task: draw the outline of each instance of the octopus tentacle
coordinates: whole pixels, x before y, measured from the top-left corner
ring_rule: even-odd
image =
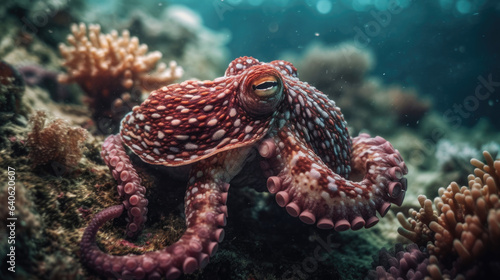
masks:
[[[401,205],[405,194],[407,169],[399,153],[384,139],[363,134],[351,140],[342,112],[326,95],[307,83],[299,80],[297,70],[291,63],[279,60],[265,63],[251,57],[239,57],[229,64],[224,76],[211,81],[188,81],[163,87],[152,92],[140,106],[136,106],[122,121],[119,136],[110,136],[104,142],[102,156],[118,183],[118,193],[124,200],[123,204],[108,208],[97,214],[84,233],[81,244],[82,259],[90,268],[110,277],[122,278],[175,279],[183,273],[190,273],[205,266],[225,234],[222,228],[226,224],[228,182],[240,172],[253,149],[257,147],[262,158],[261,167],[268,178],[267,186],[279,205],[286,208],[287,212],[308,224],[314,224],[323,229],[334,228],[338,231],[371,227],[378,222],[377,211],[384,217],[392,203]],[[122,145],[126,146],[146,163],[175,167],[189,165],[191,171],[185,198],[186,231],[178,241],[164,249],[142,255],[113,256],[100,251],[95,242],[98,229],[107,221],[120,216],[125,209],[128,215],[127,235],[132,237],[140,232],[146,219],[148,201],[145,197],[145,190]]]
[[[217,251],[218,245],[224,238],[224,232],[222,228],[226,222],[227,209],[224,204],[227,196],[223,194],[228,190],[228,184],[212,184],[203,191],[191,191],[196,188],[204,188],[199,181],[190,186],[186,200],[190,202],[186,209],[188,217],[188,229],[178,241],[164,249],[139,255],[113,256],[100,251],[95,242],[95,236],[99,228],[107,221],[120,216],[123,210],[123,205],[119,205],[108,208],[96,215],[84,232],[81,244],[81,255],[84,262],[95,271],[106,276],[119,278],[134,277],[134,279],[160,279],[163,275],[168,279],[176,279],[183,273],[192,273],[197,269],[202,268],[208,264],[209,258]],[[195,210],[203,205],[202,210]]]
[[[99,228],[106,222],[121,215],[127,204],[113,206],[106,209],[96,215],[84,232],[80,246],[82,259],[85,264],[99,273],[111,277],[121,278],[134,277],[134,279],[159,279],[163,277],[170,279],[176,279],[183,273],[189,274],[207,265],[210,257],[217,251],[218,245],[224,238],[224,231],[222,227],[226,225],[227,209],[226,203],[229,186],[228,181],[241,170],[250,148],[222,153],[208,160],[199,161],[191,170],[185,200],[185,209],[187,229],[180,239],[173,244],[161,250],[138,255],[115,256],[102,252],[95,243],[96,235]],[[120,137],[110,135],[103,146],[103,156],[115,175],[117,163],[123,162],[129,163],[129,159],[120,143]],[[125,170],[115,176],[119,183],[130,182],[120,177],[126,171],[137,176],[133,167],[127,164]],[[209,167],[217,172],[205,172]]]
[[[131,164],[129,156],[126,153],[123,147],[121,139],[118,135],[111,135],[104,141],[101,156],[109,168],[118,184],[117,189],[119,194],[123,199],[123,204],[128,214],[128,223],[126,232],[127,236],[132,237],[136,236],[144,226],[146,219],[148,201],[145,197],[145,188],[140,185],[141,181]]]
[[[402,176],[407,173],[407,169],[398,152],[387,141],[380,137],[370,138],[367,134],[363,134],[353,139],[352,166],[352,175],[358,177],[359,181],[352,181],[335,173],[314,153],[306,143],[285,127],[280,131],[276,137],[266,139],[259,145],[259,152],[265,159],[262,165],[266,168],[265,173],[268,177],[267,186],[270,192],[276,194],[275,198],[278,204],[286,209],[289,214],[308,224],[316,223],[319,228],[327,229],[333,228],[339,232],[351,228],[355,230],[365,227],[369,228],[377,223],[376,210],[383,216],[387,213],[391,203],[401,205],[406,189],[406,179]]]

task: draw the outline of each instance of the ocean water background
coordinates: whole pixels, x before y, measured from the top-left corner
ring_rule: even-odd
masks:
[[[185,5],[199,14],[204,25],[215,30],[229,31],[228,46],[230,50],[230,59],[241,56],[253,56],[263,61],[278,59],[285,51],[301,54],[308,45],[315,42],[334,45],[344,42],[353,42],[356,46],[373,51],[376,63],[371,75],[381,78],[384,83],[416,88],[419,94],[432,98],[435,108],[445,116],[450,123],[455,124],[458,116],[464,125],[473,126],[482,118],[488,119],[500,129],[499,97],[500,93],[500,2],[493,0],[322,0],[279,0],[275,1],[253,0],[216,0],[198,1],[194,0],[152,1],[106,1],[106,4],[92,0],[87,5],[97,7],[104,14],[108,11],[111,17],[128,17],[131,11],[139,8],[150,12],[152,16],[160,14],[162,3]],[[491,96],[482,101],[471,98],[479,85],[485,85],[484,80],[489,80]],[[468,108],[460,109],[456,106]]]

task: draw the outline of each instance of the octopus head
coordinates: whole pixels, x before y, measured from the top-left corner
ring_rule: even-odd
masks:
[[[275,112],[282,100],[284,95],[284,84],[280,73],[276,69],[269,65],[257,65],[250,68],[247,73],[243,78],[238,98],[242,106],[248,114],[257,117],[268,116]]]
[[[243,57],[231,62],[225,76],[211,81],[199,81],[191,80],[163,87],[152,92],[140,106],[136,106],[122,121],[120,132],[123,142],[146,163],[170,166],[186,165],[224,151],[254,144],[265,136],[275,120],[286,93],[284,78],[286,73],[277,65],[257,62],[258,60],[248,57]]]

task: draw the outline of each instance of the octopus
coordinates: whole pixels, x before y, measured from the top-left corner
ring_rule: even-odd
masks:
[[[401,205],[407,188],[407,168],[399,152],[385,139],[364,134],[351,138],[341,110],[326,95],[307,83],[299,80],[297,70],[291,63],[280,60],[264,63],[252,57],[240,57],[230,63],[224,75],[211,81],[191,80],[163,87],[152,92],[140,106],[136,106],[122,121],[119,135],[111,135],[104,141],[101,155],[118,183],[117,190],[124,203],[104,209],[95,215],[84,232],[81,243],[81,259],[89,268],[105,276],[126,279],[174,279],[205,267],[223,239],[227,215],[227,201],[230,182],[244,167],[250,155],[258,152],[258,163],[267,179],[267,189],[273,194],[278,205],[285,208],[289,214],[307,224],[314,224],[321,229],[341,231],[373,227],[378,222],[377,211],[383,218],[392,204]],[[139,234],[147,218],[147,205],[146,190],[133,166],[124,146],[146,163],[174,167],[188,166],[189,172],[184,202],[187,229],[179,240],[163,249],[139,255],[114,256],[101,251],[96,244],[97,231],[107,221],[119,217],[125,212],[129,215],[125,234],[131,238]]]

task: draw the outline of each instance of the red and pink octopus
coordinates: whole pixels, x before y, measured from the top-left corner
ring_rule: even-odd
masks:
[[[362,134],[355,138],[350,137],[342,113],[332,100],[312,86],[298,79],[296,69],[291,63],[279,60],[264,64],[251,57],[240,57],[229,64],[224,76],[211,81],[189,81],[164,87],[152,92],[148,98],[123,119],[120,134],[107,137],[103,145],[102,156],[118,182],[118,193],[124,199],[123,204],[110,207],[97,214],[86,229],[81,241],[81,257],[86,265],[100,274],[121,278],[176,279],[183,273],[189,274],[206,266],[224,236],[227,212],[226,201],[230,182],[242,169],[253,150],[257,149],[260,155],[260,164],[267,179],[267,189],[275,195],[277,203],[291,215],[308,224],[316,224],[318,228],[340,231],[373,227],[378,221],[376,210],[384,217],[392,203],[401,205],[407,186],[405,176],[407,169],[399,153],[385,139]],[[175,166],[190,165],[190,171],[185,199],[186,231],[178,241],[164,249],[140,255],[113,256],[102,252],[95,243],[96,234],[100,226],[108,220],[119,217],[125,209],[128,215],[127,236],[136,236],[143,227],[146,219],[148,201],[145,197],[145,190],[123,147],[123,143],[145,162],[156,165]]]

